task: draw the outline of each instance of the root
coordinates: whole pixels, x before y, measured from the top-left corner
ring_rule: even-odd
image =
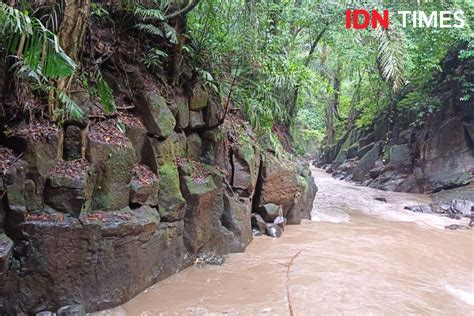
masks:
[[[290,274],[292,266],[294,261],[300,254],[303,250],[301,250],[295,254],[291,259],[289,263],[285,266],[287,266],[286,276],[287,280],[286,284],[288,308],[289,310],[290,316],[292,316],[294,315],[292,302],[291,300],[289,284],[290,278]]]

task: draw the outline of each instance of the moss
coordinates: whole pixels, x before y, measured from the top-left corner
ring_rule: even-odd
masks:
[[[168,137],[173,131],[176,125],[176,120],[171,111],[168,107],[165,100],[162,96],[158,95],[154,95],[150,97],[150,102],[152,106],[152,114],[157,125],[159,129],[161,137]]]
[[[207,178],[197,180],[189,176],[187,176],[183,177],[184,180],[186,184],[187,189],[191,195],[203,195],[216,189],[213,179],[211,175],[210,175],[206,177]]]
[[[190,99],[189,105],[190,109],[196,111],[196,110],[200,110],[206,107],[207,107],[208,101],[208,94],[205,90],[200,87],[197,88],[193,90],[193,95]]]
[[[384,163],[388,163],[390,160],[392,147],[386,147],[384,150],[383,154],[383,158],[382,158]]]
[[[179,175],[178,170],[176,165],[168,162],[159,167],[160,184],[159,199],[158,198],[159,204],[160,215],[170,220],[175,220],[179,219],[184,214],[180,214],[181,209],[185,205],[185,201],[180,190],[180,186]]]

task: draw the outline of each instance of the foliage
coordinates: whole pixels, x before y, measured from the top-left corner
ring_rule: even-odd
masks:
[[[33,71],[40,73],[47,78],[62,78],[70,76],[74,73],[76,66],[75,62],[60,48],[57,36],[44,26],[41,21],[5,4],[0,3],[0,26],[3,45],[6,48],[7,54],[13,54],[17,59],[21,59],[23,63],[27,65]]]

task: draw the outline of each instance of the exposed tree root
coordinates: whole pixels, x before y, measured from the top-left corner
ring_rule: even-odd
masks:
[[[290,315],[291,316],[293,316],[294,315],[293,308],[291,300],[289,283],[290,279],[290,274],[292,266],[294,261],[300,254],[303,250],[301,250],[298,252],[292,257],[290,261],[286,266],[287,267],[286,276],[287,280],[286,284],[287,296],[288,307]]]

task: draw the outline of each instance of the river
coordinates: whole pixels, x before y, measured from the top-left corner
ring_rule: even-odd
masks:
[[[151,287],[129,302],[117,308],[101,312],[95,315],[320,315],[398,315],[402,314],[441,315],[472,315],[474,308],[474,232],[465,230],[451,231],[443,229],[446,224],[467,224],[468,220],[456,221],[435,215],[414,213],[403,210],[403,206],[430,202],[429,196],[379,191],[335,179],[319,169],[314,169],[313,173],[319,188],[314,204],[313,221],[304,221],[300,226],[288,226],[280,239],[265,237],[256,237],[245,253],[229,255],[224,266],[192,267]],[[385,198],[387,202],[378,201],[374,198]]]

